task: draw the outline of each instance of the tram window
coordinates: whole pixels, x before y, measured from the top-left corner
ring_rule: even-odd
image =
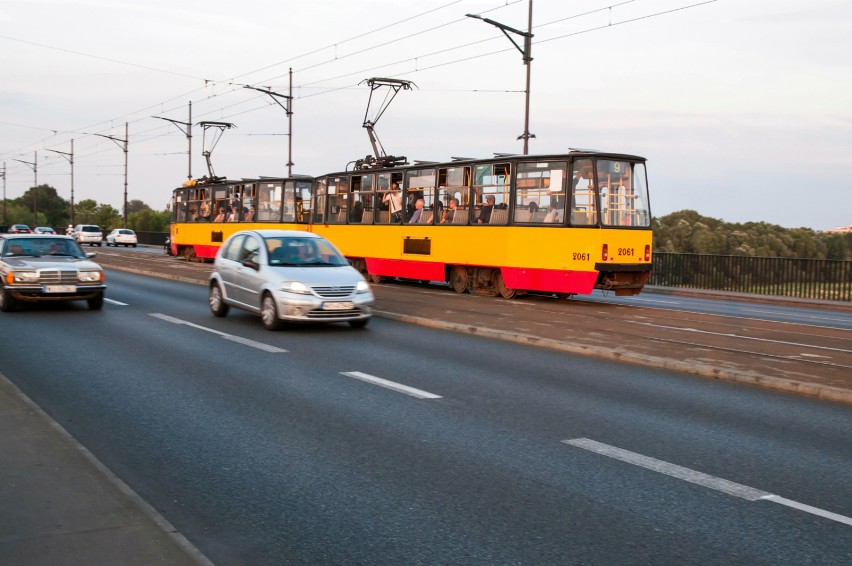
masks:
[[[438,195],[432,208],[434,208],[433,215],[435,223],[448,224],[466,224],[469,217],[469,209],[471,202],[471,169],[468,165],[464,167],[454,167],[442,168],[438,170]],[[454,198],[456,202],[455,207],[458,212],[454,211],[450,214],[451,202]]]
[[[566,162],[536,162],[518,164],[514,216],[514,223],[546,223],[550,224],[561,223],[565,217],[565,182],[567,167]]]
[[[416,207],[416,201],[423,198],[424,204],[423,211],[420,217],[425,220],[425,212],[432,210],[435,196],[435,191],[436,171],[433,169],[425,169],[423,170],[414,170],[407,172],[406,222],[410,219]]]
[[[508,220],[508,213],[499,212],[495,215],[495,211],[503,211],[508,209],[511,187],[511,166],[507,163],[498,163],[476,166],[474,176],[472,190],[471,207],[473,211],[472,222],[478,224],[486,224],[485,215],[488,215],[487,224],[506,224]],[[491,200],[493,200],[493,208],[488,209]]]
[[[570,212],[570,224],[577,226],[597,224],[597,214],[595,194],[595,188],[592,163],[591,159],[582,159],[572,162],[572,182]]]
[[[404,212],[404,201],[402,191],[403,179],[401,173],[380,173],[378,176],[378,184],[376,197],[376,201],[378,209],[374,216],[375,223],[380,224],[397,223],[401,222]]]
[[[346,220],[349,215],[349,177],[329,177],[328,182],[328,224],[346,224]]]
[[[328,196],[327,197],[328,186],[328,182],[327,178],[317,179],[316,184],[314,206],[312,218],[312,222],[315,223],[320,224],[324,222],[324,213]]]
[[[280,221],[282,193],[283,187],[281,182],[265,182],[260,184],[258,191],[257,206],[257,221],[276,222]]]
[[[628,162],[602,159],[597,161],[597,174],[600,197],[601,220],[602,224],[610,226],[647,226],[650,218],[647,203],[647,192],[644,187],[644,166],[640,164],[636,165],[642,173],[642,180],[634,178],[634,170],[632,164]]]
[[[351,196],[350,223],[372,223],[372,219],[374,206],[374,196],[373,191],[374,175],[370,174],[361,176],[352,176],[351,183],[352,192]]]
[[[242,204],[242,214],[241,219],[248,222],[255,220],[256,210],[256,183],[245,184],[244,188]]]
[[[295,196],[292,205],[288,207],[284,214],[285,221],[307,224],[311,220],[312,200],[312,183],[303,181],[296,182],[294,193]]]

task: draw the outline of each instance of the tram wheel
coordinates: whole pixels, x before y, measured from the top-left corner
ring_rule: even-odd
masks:
[[[197,257],[193,246],[187,246],[182,249],[182,254],[186,262],[191,262],[196,261]]]
[[[451,272],[450,279],[450,284],[454,291],[458,293],[463,293],[468,290],[470,282],[470,278],[466,269],[460,266],[454,266]]]
[[[369,274],[369,279],[371,283],[378,284],[382,283],[385,279],[383,276],[375,274]]]
[[[510,299],[516,296],[517,293],[517,289],[508,288],[505,284],[502,274],[498,271],[495,276],[495,286],[500,296],[505,299]]]

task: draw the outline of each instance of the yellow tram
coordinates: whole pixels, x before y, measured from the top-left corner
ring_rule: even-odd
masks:
[[[281,228],[314,231],[333,241],[353,265],[376,282],[388,277],[448,283],[455,291],[497,295],[507,298],[529,291],[563,294],[589,294],[595,289],[611,290],[618,295],[637,295],[649,279],[651,267],[651,219],[645,159],[637,156],[584,150],[552,155],[501,155],[486,159],[455,158],[450,162],[377,163],[317,177],[266,178],[187,183],[173,191],[171,237],[172,252],[187,259],[212,258],[228,235],[245,228]]]

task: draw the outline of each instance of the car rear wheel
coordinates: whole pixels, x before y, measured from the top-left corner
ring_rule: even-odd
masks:
[[[266,293],[263,297],[261,305],[261,315],[263,326],[268,330],[278,330],[281,326],[281,321],[278,316],[277,307],[274,299],[270,293]]]
[[[99,310],[102,308],[104,300],[104,293],[102,292],[96,296],[90,299],[87,299],[87,303],[90,310]]]
[[[220,317],[226,316],[229,310],[229,306],[224,301],[222,293],[219,285],[214,283],[210,288],[208,300],[211,311],[215,316]]]
[[[17,309],[18,302],[5,287],[0,290],[0,311],[5,312],[12,312]]]

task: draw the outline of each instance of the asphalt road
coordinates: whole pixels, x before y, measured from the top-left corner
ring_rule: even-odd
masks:
[[[669,372],[377,319],[364,331],[342,325],[268,333],[253,316],[236,312],[221,320],[208,314],[205,288],[111,271],[107,305],[99,313],[82,306],[49,306],[3,316],[4,336],[0,343],[0,370],[154,507],[216,564],[732,564],[845,564],[852,561],[852,416],[848,406]]]

